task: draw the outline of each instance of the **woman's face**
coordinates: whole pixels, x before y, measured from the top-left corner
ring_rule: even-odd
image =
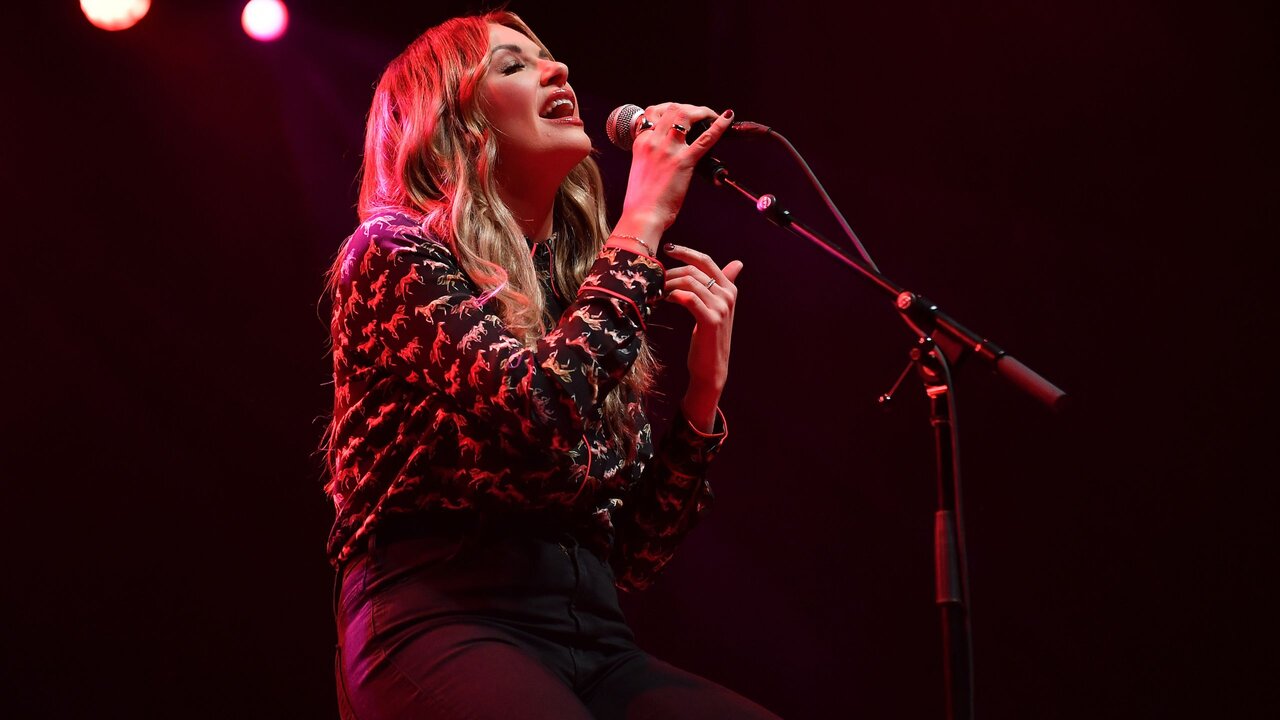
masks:
[[[502,166],[521,172],[556,172],[562,177],[591,152],[591,142],[579,117],[576,97],[568,84],[568,67],[562,63],[554,62],[527,37],[516,30],[498,24],[489,24],[490,63],[479,89],[479,99],[492,126],[498,133],[499,161]]]

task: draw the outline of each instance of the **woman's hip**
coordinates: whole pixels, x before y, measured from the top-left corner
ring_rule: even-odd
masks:
[[[442,537],[419,537],[372,544],[369,549],[343,567],[335,612],[340,634],[364,637],[385,647],[432,628],[453,623],[477,623],[529,633],[567,644],[634,641],[622,615],[609,565],[566,533],[558,536],[507,536],[467,540]]]

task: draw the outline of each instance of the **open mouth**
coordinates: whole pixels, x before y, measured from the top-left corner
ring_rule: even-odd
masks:
[[[561,119],[573,116],[575,106],[572,95],[564,91],[555,92],[540,114],[540,117],[547,119]]]

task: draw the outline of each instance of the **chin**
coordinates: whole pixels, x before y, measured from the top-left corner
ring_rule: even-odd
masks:
[[[557,181],[562,180],[568,173],[585,159],[590,156],[593,150],[591,139],[583,131],[572,135],[563,135],[552,138],[544,138],[538,143],[521,146],[512,144],[499,148],[499,158],[508,171],[514,173],[513,177],[523,177],[528,180],[537,177],[549,179],[554,176]]]
[[[567,142],[559,145],[554,151],[557,161],[562,159],[566,166],[566,172],[574,167],[591,155],[593,148],[591,139],[583,132],[581,138],[572,142]]]
[[[594,149],[590,137],[583,133],[581,143],[575,147],[578,156],[575,165],[591,155]]]

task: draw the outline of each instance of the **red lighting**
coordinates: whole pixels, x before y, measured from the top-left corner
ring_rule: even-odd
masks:
[[[150,0],[79,0],[82,10],[90,22],[98,28],[110,31],[124,30],[136,24],[149,10]]]
[[[288,23],[288,13],[284,3],[279,0],[251,0],[245,5],[242,15],[242,26],[247,34],[257,40],[266,42],[276,40],[284,34]]]

